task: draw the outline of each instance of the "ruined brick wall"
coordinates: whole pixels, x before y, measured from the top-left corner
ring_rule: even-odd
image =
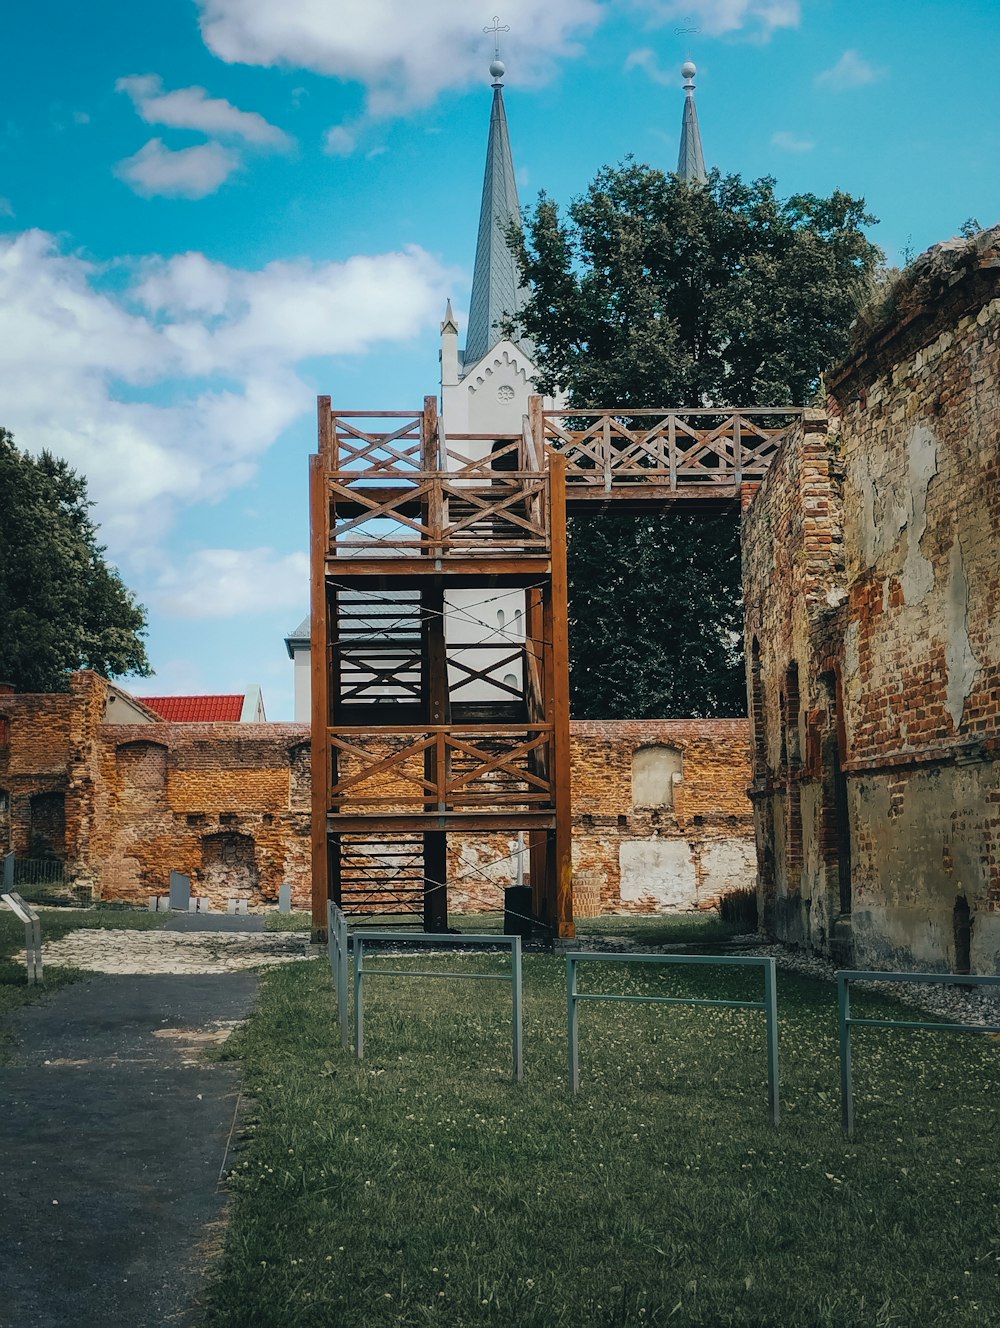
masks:
[[[886,314],[829,383],[839,424],[823,446],[800,436],[787,444],[743,521],[748,655],[755,741],[755,794],[761,891],[776,932],[862,964],[1000,972],[1000,799],[997,763],[1000,702],[1000,339],[999,232],[974,242],[951,242],[918,260]],[[831,544],[825,560],[815,539],[825,511]]]
[[[149,896],[167,893],[171,869],[190,875],[194,893],[208,896],[214,909],[239,896],[256,905],[276,902],[280,883],[291,883],[295,906],[308,907],[310,892],[310,772],[308,728],[292,724],[104,724],[107,683],[94,673],[79,673],[66,695],[0,697],[0,794],[0,851],[29,852],[33,810],[35,834],[51,821],[56,796],[64,813],[64,848],[69,876],[106,901],[145,902]],[[724,890],[748,884],[752,876],[752,827],[745,791],[749,776],[747,721],[573,722],[572,741],[576,894],[580,915],[609,911],[655,912],[710,907]],[[516,880],[515,841],[505,835],[451,837],[448,899],[454,912],[502,909],[504,888]],[[371,783],[379,797],[412,796],[415,786],[395,777]],[[422,758],[410,773],[419,779]]]
[[[21,858],[53,855],[66,859],[71,879],[85,874],[93,820],[93,801],[95,740],[103,711],[106,682],[95,673],[84,671],[72,675],[67,693],[31,694],[0,693],[0,855],[13,851]]]
[[[213,908],[224,908],[229,898],[245,898],[255,905],[277,902],[279,885],[288,881],[297,907],[307,907],[310,893],[308,730],[295,724],[165,723],[158,725],[103,725],[100,735],[99,829],[90,863],[101,898],[143,901],[150,895],[166,893],[171,869],[191,876],[193,893],[207,896]]]
[[[574,828],[574,899],[580,917],[590,912],[668,912],[714,907],[723,892],[752,885],[754,875],[751,807],[745,795],[750,775],[748,721],[734,720],[573,721],[571,725],[572,785]],[[656,793],[656,779],[646,785],[642,766],[635,781],[637,756],[657,748],[678,753],[676,775]],[[675,764],[668,759],[663,762],[664,774]]]

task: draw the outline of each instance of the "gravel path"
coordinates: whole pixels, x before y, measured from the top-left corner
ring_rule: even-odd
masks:
[[[301,934],[273,932],[213,932],[154,930],[147,931],[79,929],[56,941],[43,944],[43,963],[72,966],[92,972],[141,975],[164,974],[220,974],[291,962],[310,957],[307,942]]]

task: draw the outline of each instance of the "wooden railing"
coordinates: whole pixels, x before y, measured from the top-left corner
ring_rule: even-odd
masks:
[[[549,549],[548,470],[528,429],[517,435],[445,435],[429,412],[343,412],[332,414],[323,449],[329,505],[330,557],[426,557],[443,558],[545,554]]]
[[[329,731],[332,771],[329,810],[347,812],[362,808],[387,811],[488,810],[552,806],[554,794],[551,781],[553,728],[552,724],[504,725],[475,724],[412,726],[378,729],[376,738],[367,726],[338,727]]]
[[[610,493],[614,487],[642,485],[678,492],[692,485],[731,486],[763,478],[784,435],[802,414],[800,409],[775,407],[750,409],[634,410],[623,408],[604,410],[549,410],[540,412],[543,443],[567,457],[567,488],[586,486]]]

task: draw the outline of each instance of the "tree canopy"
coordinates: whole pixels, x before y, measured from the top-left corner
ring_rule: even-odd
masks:
[[[20,450],[7,430],[0,428],[0,679],[23,691],[65,691],[69,669],[92,668],[108,676],[151,673],[144,644],[146,613],[104,557],[105,548],[98,544],[85,478],[47,451],[36,457]]]
[[[633,160],[603,170],[564,215],[544,193],[509,236],[530,296],[511,329],[534,342],[540,392],[564,393],[571,407],[670,407],[804,405],[817,392],[822,371],[846,352],[851,322],[882,256],[862,229],[875,221],[860,200],[838,191],[827,199],[804,193],[780,201],[771,178],[751,182],[713,172],[707,185],[693,185]],[[577,517],[570,522],[570,609],[573,713],[580,717],[667,717],[745,713],[737,520],[735,516]]]

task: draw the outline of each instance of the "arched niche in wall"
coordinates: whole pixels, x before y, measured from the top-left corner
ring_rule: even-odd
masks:
[[[306,742],[291,746],[288,751],[290,780],[289,785],[289,807],[293,810],[309,810],[311,803],[311,745]]]
[[[683,754],[675,747],[664,744],[653,744],[641,747],[634,752],[632,764],[632,802],[634,808],[672,808],[674,804],[674,784],[683,774]]]
[[[165,788],[168,750],[166,746],[145,740],[138,740],[120,744],[116,749],[116,762],[121,779],[132,789],[157,790]]]
[[[66,830],[65,795],[61,790],[33,794],[30,799],[29,855],[33,858],[50,857],[65,857],[65,834]]]
[[[11,841],[10,828],[11,800],[9,791],[0,787],[0,857],[10,851]]]
[[[201,886],[205,894],[235,898],[249,898],[257,888],[258,878],[255,841],[252,835],[233,830],[206,835],[202,840]]]

